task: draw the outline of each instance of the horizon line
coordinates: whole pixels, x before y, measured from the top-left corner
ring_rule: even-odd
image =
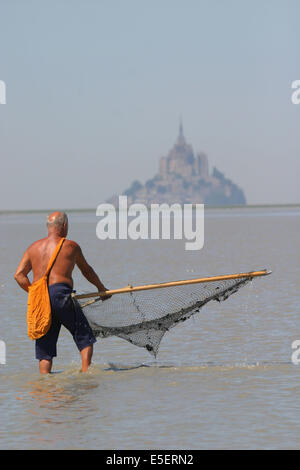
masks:
[[[237,208],[242,209],[254,208],[281,207],[279,208],[288,207],[300,207],[300,202],[298,203],[264,203],[260,204],[230,205],[204,205],[206,209],[233,209]],[[10,214],[27,213],[49,213],[53,212],[53,209],[0,209],[0,215]],[[72,213],[77,212],[95,212],[97,208],[69,208],[67,209],[59,209],[62,211],[68,213],[68,212]],[[150,208],[151,205],[146,205],[147,208]],[[115,208],[118,210],[118,207]]]

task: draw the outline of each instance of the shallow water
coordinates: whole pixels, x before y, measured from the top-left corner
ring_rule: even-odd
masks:
[[[292,341],[300,340],[299,317],[300,242],[300,208],[268,208],[217,209],[205,211],[205,244],[201,251],[188,252],[184,248],[184,241],[99,241],[95,234],[97,219],[92,213],[70,213],[70,237],[79,242],[89,262],[93,265],[108,287],[114,288],[126,285],[246,271],[267,267],[273,271],[272,275],[254,281],[224,302],[207,304],[197,315],[168,332],[163,339],[156,361],[145,351],[115,337],[97,341],[92,366],[87,374],[81,374],[79,356],[68,332],[62,329],[52,375],[45,377],[38,376],[33,344],[26,336],[26,294],[20,290],[13,279],[13,273],[25,248],[34,240],[43,236],[45,214],[0,214],[0,247],[1,251],[0,284],[0,340],[5,340],[7,351],[6,364],[0,366],[0,449],[168,449],[299,448],[299,379],[300,367],[291,363]],[[77,291],[90,290],[90,286],[76,270],[74,277]]]

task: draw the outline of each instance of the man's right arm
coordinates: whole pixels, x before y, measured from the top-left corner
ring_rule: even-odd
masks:
[[[76,262],[76,264],[85,278],[97,288],[99,292],[103,292],[107,290],[105,286],[102,283],[98,276],[94,270],[87,262],[83,254],[81,249],[78,245],[77,249]],[[103,297],[101,295],[101,299],[104,300],[111,297],[111,295],[110,295]]]
[[[29,288],[31,284],[27,276],[31,270],[32,268],[28,250],[26,250],[18,267],[14,276],[15,279],[22,289],[28,292],[28,288]]]

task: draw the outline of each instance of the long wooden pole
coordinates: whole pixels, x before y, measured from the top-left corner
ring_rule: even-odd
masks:
[[[99,297],[109,295],[113,295],[118,294],[135,292],[139,291],[178,286],[201,283],[217,281],[225,280],[229,279],[250,278],[271,274],[272,271],[265,270],[255,271],[244,273],[225,275],[195,279],[176,281],[154,284],[145,285],[137,286],[127,286],[122,288],[100,292],[89,293],[77,295],[73,295],[77,299],[82,299],[94,297]]]

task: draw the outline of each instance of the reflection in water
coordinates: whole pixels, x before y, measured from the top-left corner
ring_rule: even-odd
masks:
[[[51,374],[47,376],[38,377],[36,380],[29,380],[25,383],[26,395],[27,414],[37,417],[41,423],[52,424],[65,423],[65,416],[61,413],[61,409],[69,411],[73,410],[80,414],[81,418],[84,416],[87,417],[91,414],[91,410],[86,406],[85,397],[91,392],[98,388],[101,382],[98,377],[99,372],[95,367],[93,371],[83,374],[77,370],[71,369],[64,372]]]

